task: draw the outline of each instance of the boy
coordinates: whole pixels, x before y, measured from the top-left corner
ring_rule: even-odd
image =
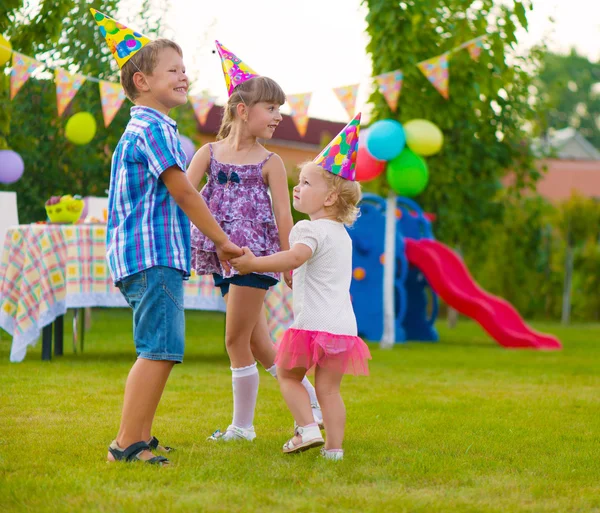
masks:
[[[137,459],[154,464],[165,465],[170,461],[163,456],[154,456],[150,449],[164,449],[151,434],[152,422],[165,385],[174,364],[182,362],[184,349],[183,280],[189,278],[190,260],[190,220],[215,243],[220,258],[224,261],[243,253],[227,237],[210,213],[202,197],[189,182],[185,173],[186,157],[177,138],[177,125],[168,115],[170,109],[186,103],[188,84],[180,47],[170,40],[160,39],[153,41],[92,9],[92,13],[121,69],[121,83],[126,95],[135,105],[131,110],[131,118],[113,154],[109,195],[107,235],[107,258],[112,277],[133,310],[134,322],[134,338],[138,357],[129,374],[125,389],[122,417],[118,436],[109,446],[108,461]]]

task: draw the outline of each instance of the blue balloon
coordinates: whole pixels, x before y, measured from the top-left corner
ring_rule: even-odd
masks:
[[[373,157],[379,160],[388,161],[393,159],[399,155],[405,147],[406,139],[403,127],[400,123],[394,120],[388,119],[375,122],[369,129],[368,135],[366,139],[366,145],[369,152]]]

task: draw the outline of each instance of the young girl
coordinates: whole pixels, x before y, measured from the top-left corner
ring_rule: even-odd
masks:
[[[248,246],[258,255],[270,255],[280,250],[289,248],[288,238],[292,223],[286,170],[280,157],[268,151],[258,142],[257,138],[270,139],[282,118],[279,110],[286,98],[280,86],[269,78],[259,76],[229,51],[217,42],[229,95],[216,143],[203,146],[195,155],[188,169],[188,179],[197,188],[208,171],[208,180],[201,192],[211,212],[230,239],[241,246]],[[278,282],[279,272],[252,273],[242,277],[234,271],[226,272],[219,261],[213,242],[192,226],[192,266],[198,274],[212,274],[226,302],[226,346],[231,362],[234,407],[232,423],[224,433],[218,430],[208,439],[215,440],[253,440],[256,436],[253,424],[259,381],[256,359],[276,378],[275,351],[267,324],[263,306],[267,289]],[[314,388],[307,379],[303,384],[311,396],[317,422],[322,422]],[[291,275],[287,273],[286,281],[291,287]],[[269,189],[272,197],[272,205],[268,193]]]
[[[355,166],[360,118],[359,113],[316,159],[302,167],[298,185],[294,188],[293,205],[296,210],[309,215],[311,221],[301,221],[295,225],[290,234],[291,249],[269,256],[256,257],[249,248],[244,248],[244,256],[233,259],[231,263],[240,274],[294,271],[294,323],[285,333],[279,345],[276,359],[277,371],[281,392],[297,424],[295,435],[283,447],[283,453],[293,453],[325,444],[321,452],[326,459],[343,460],[342,444],[345,425],[345,408],[340,393],[340,385],[344,373],[368,374],[367,360],[371,358],[368,347],[357,335],[357,327],[349,292],[352,275],[352,242],[343,225],[352,225],[358,213],[357,204],[361,196],[359,183],[355,182]],[[319,428],[312,418],[309,398],[301,383],[307,371],[315,366],[316,392],[322,409],[327,441],[322,438]]]

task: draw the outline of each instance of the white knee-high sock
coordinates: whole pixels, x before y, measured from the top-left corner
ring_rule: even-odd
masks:
[[[309,395],[311,404],[318,404],[318,400],[316,394],[315,388],[311,383],[306,376],[302,379],[302,384],[308,393]],[[273,377],[277,378],[276,369],[275,363],[272,367],[266,369]]]
[[[250,366],[239,368],[231,368],[232,374],[232,382],[234,403],[233,422],[236,427],[245,428],[250,428],[253,424],[254,414],[256,403],[259,384],[259,376],[256,362]]]

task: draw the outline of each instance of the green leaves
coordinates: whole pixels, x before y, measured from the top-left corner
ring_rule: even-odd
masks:
[[[446,0],[406,1],[406,10],[395,0],[366,0],[368,29],[371,40],[367,48],[373,58],[373,75],[397,69],[404,71],[404,81],[397,115],[393,116],[379,92],[374,91],[370,98],[373,105],[374,120],[394,117],[402,123],[414,118],[425,118],[437,124],[444,133],[445,145],[440,154],[427,158],[430,171],[430,183],[418,200],[426,210],[437,213],[436,236],[452,245],[462,245],[483,235],[487,221],[501,222],[503,207],[498,198],[500,180],[511,169],[521,183],[529,183],[538,176],[523,127],[532,121],[534,113],[528,102],[531,75],[523,69],[531,69],[533,58],[508,61],[507,56],[518,28],[527,24],[524,16],[525,4],[519,1],[514,7],[502,6],[491,0],[485,0],[475,3],[470,0]],[[486,46],[477,62],[471,59],[466,49],[452,54],[449,63],[450,99],[445,101],[415,66],[417,62],[439,55],[469,40],[487,33]],[[384,180],[378,180],[368,188],[384,195],[387,188]]]

